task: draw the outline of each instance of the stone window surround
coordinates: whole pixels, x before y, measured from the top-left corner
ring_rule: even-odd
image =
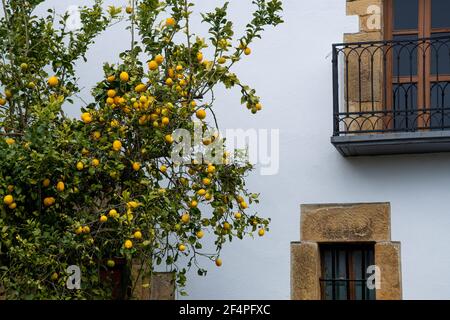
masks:
[[[358,204],[318,204],[301,206],[301,242],[291,242],[291,300],[321,300],[320,280],[321,267],[319,247],[320,243],[374,243],[375,253],[375,263],[380,269],[381,286],[376,292],[376,300],[402,300],[400,248],[400,243],[391,241],[390,212],[390,203],[362,203]]]

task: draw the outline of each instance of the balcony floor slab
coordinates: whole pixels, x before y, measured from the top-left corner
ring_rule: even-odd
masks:
[[[450,130],[444,131],[428,131],[406,132],[375,134],[365,134],[338,136],[331,137],[331,142],[344,157],[357,156],[391,155],[398,154],[414,154],[427,153],[450,152]]]

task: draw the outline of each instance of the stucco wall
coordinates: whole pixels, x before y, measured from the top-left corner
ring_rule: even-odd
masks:
[[[223,251],[223,266],[219,269],[207,260],[203,263],[210,268],[207,278],[199,278],[194,271],[189,277],[188,298],[237,299],[289,299],[290,255],[289,242],[300,238],[300,203],[390,202],[392,207],[392,238],[402,242],[403,299],[450,298],[450,252],[447,247],[450,242],[450,154],[343,159],[329,142],[332,129],[331,43],[342,42],[343,33],[358,30],[357,17],[346,17],[345,0],[284,0],[286,23],[276,30],[268,30],[264,39],[253,46],[252,58],[236,70],[246,82],[255,86],[263,98],[265,109],[256,116],[251,116],[239,103],[239,92],[216,91],[218,113],[222,128],[280,128],[280,172],[274,176],[260,176],[256,173],[249,178],[249,187],[262,193],[258,212],[272,217],[271,231],[262,239],[235,241]],[[123,23],[102,36],[88,56],[90,62],[80,66],[81,86],[90,87],[97,81],[96,75],[101,74],[101,63],[107,60],[116,61],[115,50],[128,48],[129,34],[121,30]],[[232,17],[242,22],[251,1],[231,0]],[[61,10],[71,5],[90,1],[50,0],[51,4]],[[216,0],[197,0],[198,5],[209,9],[222,1]],[[67,108],[69,114],[78,116],[78,108]],[[106,4],[121,4],[125,1],[107,0]],[[82,97],[89,99],[87,91]]]

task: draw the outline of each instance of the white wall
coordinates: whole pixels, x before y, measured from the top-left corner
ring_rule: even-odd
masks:
[[[189,279],[188,291],[191,299],[289,299],[289,243],[299,239],[299,207],[301,203],[390,201],[392,205],[392,239],[402,243],[403,285],[405,299],[439,299],[450,298],[450,277],[446,272],[450,267],[449,233],[450,227],[450,154],[343,159],[329,142],[332,128],[331,60],[328,56],[333,42],[342,42],[342,32],[356,31],[357,19],[345,16],[345,0],[284,0],[286,23],[275,30],[268,30],[264,38],[253,46],[253,56],[236,70],[244,81],[256,87],[263,98],[264,111],[253,117],[239,102],[239,92],[231,94],[221,90],[217,91],[217,109],[222,128],[277,128],[281,129],[280,144],[280,173],[274,176],[261,176],[256,173],[249,178],[249,188],[261,192],[262,201],[258,208],[259,213],[272,217],[271,231],[262,239],[235,241],[223,250],[223,268],[215,268],[208,260],[203,263],[211,268],[206,278],[199,277],[193,272]],[[89,100],[89,88],[100,79],[103,61],[117,61],[117,52],[129,46],[129,35],[122,30],[123,22],[105,33],[90,52],[88,64],[79,65],[81,83],[86,89],[82,96]],[[250,0],[232,0],[232,18],[242,24],[248,17]],[[61,10],[73,4],[86,3],[91,1],[51,0],[50,4]],[[223,1],[215,0],[196,0],[198,7],[209,8]],[[67,109],[71,115],[78,115],[78,105]],[[125,4],[122,0],[107,0],[107,4]]]

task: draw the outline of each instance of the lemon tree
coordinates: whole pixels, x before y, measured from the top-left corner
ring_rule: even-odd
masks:
[[[219,148],[213,151],[216,161],[196,157],[191,160],[181,162],[173,158],[174,147],[183,142],[175,132],[181,129],[195,136],[196,126],[201,128],[203,147],[222,144],[217,131],[218,120],[214,113],[214,88],[219,85],[241,90],[242,102],[252,114],[261,111],[262,105],[255,91],[241,82],[232,70],[235,65],[252,54],[251,46],[267,26],[275,26],[282,22],[280,0],[254,0],[255,11],[242,36],[236,37],[227,13],[228,1],[211,12],[200,13],[208,32],[203,35],[192,34],[190,24],[195,11],[194,2],[185,0],[150,0],[132,1],[125,11],[132,37],[131,49],[120,54],[121,63],[104,65],[104,77],[92,91],[94,103],[82,107],[80,120],[65,117],[62,108],[78,91],[74,63],[82,58],[95,37],[119,16],[119,9],[111,7],[105,11],[98,0],[92,8],[82,8],[82,28],[76,32],[65,31],[67,16],[61,17],[59,28],[54,26],[54,15],[42,18],[33,16],[34,8],[44,1],[28,1],[28,7],[20,6],[21,1],[9,0],[4,7],[5,15],[1,22],[3,64],[0,73],[4,94],[1,98],[0,193],[3,202],[0,211],[0,280],[8,297],[45,298],[98,298],[111,296],[110,286],[99,277],[99,269],[113,268],[118,257],[126,259],[128,267],[137,262],[151,274],[160,265],[176,273],[179,289],[184,286],[188,269],[196,268],[200,276],[207,273],[199,257],[205,257],[219,267],[223,264],[220,254],[223,244],[253,234],[264,236],[270,222],[250,209],[251,204],[258,201],[258,195],[247,190],[244,177],[253,169],[250,163],[233,159]],[[82,290],[68,290],[65,285],[68,265],[79,265],[82,273]],[[214,239],[214,252],[204,252],[204,238]],[[195,154],[198,146],[193,145],[187,154]],[[132,292],[136,285],[131,278],[128,285]]]

